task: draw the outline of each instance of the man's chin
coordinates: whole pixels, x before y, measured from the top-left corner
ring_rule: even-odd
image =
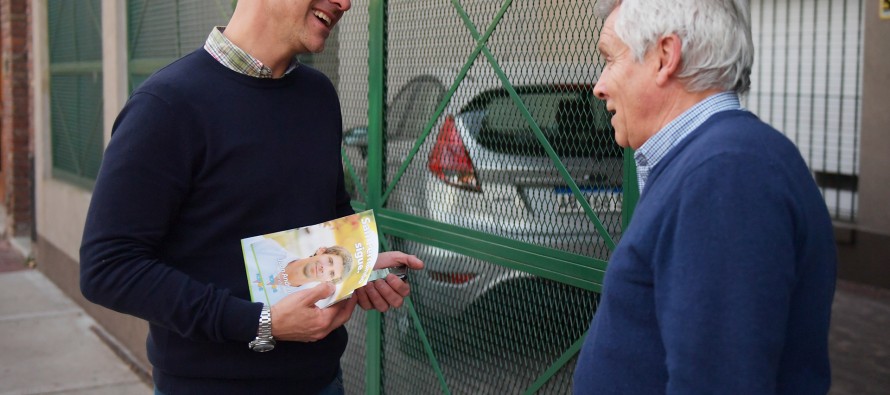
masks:
[[[306,46],[308,51],[315,54],[322,52],[325,49],[326,41],[325,39],[321,39],[320,42],[318,42],[312,43]]]
[[[623,148],[627,148],[630,147],[629,141],[625,135],[616,133],[613,137],[614,137],[615,143]]]

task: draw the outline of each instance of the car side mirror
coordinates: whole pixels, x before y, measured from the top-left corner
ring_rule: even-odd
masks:
[[[368,144],[368,129],[365,127],[357,127],[347,130],[344,134],[344,143],[348,146],[354,146],[367,148]]]
[[[357,148],[363,158],[366,158],[368,153],[368,131],[367,127],[358,127],[349,129],[345,132],[343,137],[344,143],[347,147],[352,147]]]

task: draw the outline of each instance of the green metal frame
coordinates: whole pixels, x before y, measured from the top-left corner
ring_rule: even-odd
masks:
[[[135,58],[135,47],[140,38],[140,35],[144,34],[143,26],[151,23],[145,19],[149,5],[154,3],[146,0],[135,14],[139,16],[133,20],[128,19],[128,52],[127,56],[130,90],[136,89],[134,75],[147,76],[167,65],[183,55],[185,51],[189,51],[193,49],[191,42],[184,47],[180,29],[182,24],[181,5],[189,5],[193,3],[182,0],[171,0],[174,12],[173,18],[178,40],[170,44],[176,45],[173,49],[174,54],[170,56]],[[229,18],[238,2],[233,0],[230,6],[221,0],[211,3],[213,12],[218,16],[221,23]],[[128,15],[133,5],[127,1]],[[189,22],[186,18],[185,23]]]
[[[369,65],[368,148],[368,190],[366,198],[367,207],[378,211],[382,205],[382,187],[384,160],[384,144],[383,140],[386,96],[385,86],[386,34],[385,32],[387,0],[370,0],[369,5]],[[366,319],[366,393],[376,395],[381,393],[382,337],[382,314],[374,310],[369,310]]]
[[[77,19],[77,12],[67,15],[75,19],[72,31],[59,32],[60,27],[67,24],[58,24],[48,27],[50,50],[49,72],[51,81],[58,77],[89,77],[94,81],[98,81],[98,96],[92,97],[79,95],[78,99],[72,102],[55,102],[54,92],[60,87],[51,87],[50,100],[52,117],[51,124],[51,161],[50,172],[52,177],[81,188],[92,190],[95,184],[95,175],[92,169],[97,170],[102,157],[103,121],[101,116],[102,102],[102,75],[104,71],[101,56],[101,45],[92,47],[96,51],[94,56],[83,56],[85,48],[80,46],[77,36],[84,33],[77,26],[89,26],[98,39],[101,35],[101,4],[97,3],[95,9],[92,2],[85,2],[79,5],[89,17],[82,20]],[[53,47],[53,35],[64,35],[74,37],[73,46],[59,46],[68,55],[75,54],[73,59],[58,60],[56,56],[61,49]],[[47,4],[48,18],[71,11],[68,3],[54,2]],[[95,127],[89,129],[77,128],[79,115],[95,121]],[[66,119],[65,114],[72,106],[76,108],[68,113],[74,117]],[[57,115],[63,119],[58,125],[55,121]],[[68,159],[57,161],[57,155]],[[92,37],[88,37],[88,42],[95,42]],[[61,145],[66,149],[57,150]],[[90,112],[87,108],[95,110]]]
[[[374,209],[380,233],[449,250],[492,263],[591,291],[600,292],[607,262],[601,260],[510,239],[391,210],[383,206],[416,155],[479,54],[486,56],[503,86],[532,128],[537,138],[610,250],[614,250],[615,243],[585,198],[499,65],[497,59],[487,50],[486,43],[505,13],[511,6],[513,0],[504,0],[497,14],[484,33],[480,34],[458,0],[451,0],[452,5],[477,44],[461,68],[453,84],[447,91],[389,185],[385,185],[385,163],[386,65],[387,57],[386,42],[387,0],[370,0],[369,5],[369,65],[367,180],[367,189],[362,190],[361,181],[345,154],[347,176],[353,179],[363,201],[352,201],[357,210]],[[375,311],[368,311],[366,327],[366,374],[365,393],[377,395],[382,392],[382,315]],[[622,226],[626,228],[639,197],[632,151],[626,148],[624,162]],[[409,296],[405,305],[444,393],[451,394],[441,368],[426,336],[426,333]],[[524,393],[535,393],[580,350],[585,334],[575,341]]]

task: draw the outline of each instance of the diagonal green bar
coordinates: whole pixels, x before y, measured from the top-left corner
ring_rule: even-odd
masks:
[[[369,30],[368,45],[369,49],[368,68],[368,136],[367,181],[368,179],[366,202],[367,208],[376,209],[380,207],[380,195],[383,177],[383,132],[386,92],[385,78],[386,48],[386,24],[387,0],[371,0],[368,5],[369,21]],[[366,319],[365,392],[369,395],[379,395],[382,391],[382,314],[373,309],[367,312]]]
[[[356,200],[352,200],[351,199],[350,204],[354,211],[357,212],[363,211],[367,209],[367,207],[366,203],[361,201]]]
[[[477,46],[483,45],[482,52],[489,61],[494,71],[507,91],[534,132],[536,137],[545,150],[560,174],[572,191],[575,198],[579,202],[588,218],[590,219],[610,250],[615,250],[615,243],[597,215],[593,211],[588,202],[543,133],[505,74],[494,57],[484,45],[489,38],[485,36],[483,41],[471,20],[462,8],[456,5],[457,10],[474,39],[478,42]],[[485,34],[489,35],[500,21],[506,11],[513,2],[510,0],[506,0]],[[458,0],[452,0],[453,4]]]
[[[468,59],[461,68],[459,73],[452,85],[434,113],[432,118],[425,127],[423,132],[412,148],[383,195],[382,202],[386,202],[389,196],[416,155],[420,147],[428,137],[436,121],[441,115],[450,100],[478,56],[483,50],[488,39],[493,32],[501,18],[508,8],[511,1],[507,1],[499,11],[495,19],[480,39],[477,33],[474,39],[478,42]],[[452,0],[452,3],[462,18],[464,18],[465,13],[460,5],[456,0]]]
[[[347,173],[346,176],[350,177],[356,187],[355,189],[359,196],[359,200],[364,200],[367,193],[363,188],[365,188],[358,176],[353,166],[349,157],[345,154],[345,149],[341,147],[341,158],[347,169]]]
[[[410,297],[405,299],[409,314],[411,316],[413,324],[419,335],[425,351],[429,359],[433,369],[437,377],[438,378],[444,394],[450,395],[450,391],[438,361],[435,356],[430,343],[427,337],[421,321],[414,307],[413,302]]]
[[[146,1],[137,15],[140,15],[136,23],[130,25],[136,25],[130,32],[129,30],[130,39],[128,45],[128,60],[132,60],[135,53],[135,46],[139,39],[139,37],[142,32],[142,26],[144,22],[145,18],[147,14],[146,10],[148,6],[149,2]],[[128,1],[128,8],[132,6],[130,4]]]
[[[417,313],[412,300],[409,295],[405,300],[406,307],[412,319],[413,324],[419,335],[425,351],[436,374],[444,393],[450,395],[450,393],[443,373],[429,341],[420,319]],[[388,240],[384,237],[380,237],[380,241],[383,246],[383,251],[391,251],[391,250]],[[380,236],[384,236],[383,231]]]
[[[600,292],[604,273],[607,263],[601,260],[546,247],[523,242],[471,229],[439,222],[383,208],[375,211],[378,229],[389,235],[456,252],[497,265],[510,268],[591,291]]]
[[[578,339],[539,377],[537,379],[524,393],[528,395],[535,393],[545,384],[564,366],[579,352],[588,333],[587,332]]]
[[[485,54],[505,88],[531,126],[537,138],[572,191],[574,196],[585,212],[610,250],[614,250],[615,244],[613,240],[599,218],[593,211],[586,199],[550,144],[524,104],[521,100],[497,62],[485,46],[490,36],[511,5],[513,0],[506,0],[485,33],[481,37],[469,17],[460,5],[457,0],[451,0],[454,7],[477,42],[476,46],[443,100],[437,108],[432,118],[425,127],[423,132],[412,148],[383,195],[382,202],[386,202],[389,196],[429,135],[435,122],[444,110],[456,90],[480,52]]]
[[[384,205],[390,194],[398,183],[419,150],[421,145],[425,142],[431,132],[434,125],[443,112],[445,108],[460,84],[463,80],[472,64],[472,58],[460,71],[453,84],[437,107],[432,117],[425,126],[423,133],[419,136],[414,145],[393,178],[393,179],[383,195],[381,200]]]

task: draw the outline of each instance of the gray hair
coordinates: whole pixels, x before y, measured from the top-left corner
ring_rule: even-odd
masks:
[[[595,17],[604,19],[620,6],[620,12],[615,19],[615,33],[629,48],[637,62],[642,62],[645,55],[661,37],[676,33],[682,41],[682,59],[678,77],[686,80],[687,89],[693,92],[711,89],[731,90],[743,95],[749,89],[751,69],[753,64],[754,50],[751,34],[749,0],[598,0],[594,10]]]

